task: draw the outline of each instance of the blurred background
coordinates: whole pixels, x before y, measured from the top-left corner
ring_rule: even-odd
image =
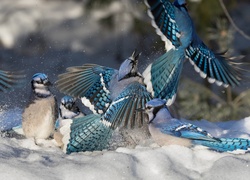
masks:
[[[0,110],[8,108],[24,108],[31,92],[30,79],[34,73],[43,72],[47,74],[52,82],[56,82],[58,74],[64,73],[67,67],[81,65],[85,63],[94,63],[118,69],[121,62],[132,54],[134,48],[143,53],[139,61],[141,73],[148,64],[164,53],[164,44],[156,34],[147,15],[146,7],[142,0],[11,0],[1,0],[0,5],[0,68],[6,70],[24,70],[27,76],[26,80],[22,87],[7,93],[0,93],[1,103]],[[248,72],[242,72],[248,77],[239,87],[226,89],[209,83],[201,78],[194,70],[188,61],[183,70],[176,101],[171,109],[176,116],[188,119],[206,119],[212,121],[219,121],[240,119],[250,115],[250,84]],[[189,0],[187,6],[192,17],[199,35],[209,47],[218,52],[228,51],[232,56],[245,55],[241,60],[244,64],[243,68],[249,71],[250,41],[238,33],[226,17],[218,0]],[[235,23],[241,30],[250,36],[250,0],[226,0],[225,5]],[[52,90],[59,100],[63,95],[54,86]]]

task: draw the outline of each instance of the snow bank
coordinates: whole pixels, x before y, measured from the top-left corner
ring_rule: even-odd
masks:
[[[176,145],[159,147],[154,142],[147,146],[137,146],[133,149],[121,147],[113,151],[103,151],[74,153],[70,155],[64,154],[61,149],[54,147],[41,147],[34,144],[33,140],[29,139],[18,139],[14,138],[0,137],[0,173],[1,179],[59,179],[131,179],[201,179],[247,179],[250,175],[250,154],[237,155],[228,153],[220,153],[208,150],[202,147],[197,147],[192,149]],[[250,137],[246,132],[250,132],[250,126],[245,127],[250,121],[250,117],[237,121],[233,121],[217,123],[212,123],[204,120],[191,122],[211,132],[216,132],[212,135],[226,135],[236,134]],[[12,122],[13,117],[20,116],[20,109],[12,109],[8,111],[4,111],[5,116],[1,116],[0,124],[2,129],[5,122]],[[18,121],[14,120],[12,125],[16,125]],[[10,127],[11,123],[7,126]]]

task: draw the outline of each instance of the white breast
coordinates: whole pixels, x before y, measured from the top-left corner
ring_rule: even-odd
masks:
[[[46,139],[54,132],[55,116],[55,109],[56,103],[54,97],[48,97],[48,98],[36,100],[35,102],[31,104],[24,110],[23,115],[22,124],[24,133],[27,138],[34,137],[32,138],[41,139]]]

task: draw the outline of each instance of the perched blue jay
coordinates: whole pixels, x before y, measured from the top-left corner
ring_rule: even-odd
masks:
[[[214,137],[206,131],[192,124],[181,121],[172,117],[166,105],[166,101],[161,99],[154,99],[146,103],[146,107],[145,110],[148,115],[149,121],[149,130],[151,135],[155,142],[162,146],[165,145],[169,145],[173,144],[187,146],[189,147],[193,145],[202,145],[207,147],[210,149],[222,152],[228,151],[243,150],[245,151],[250,150],[250,140],[241,138],[218,138]]]
[[[31,99],[30,100],[28,105],[24,110],[23,114],[22,115],[22,126],[24,134],[27,138],[34,138],[34,139],[37,144],[37,140],[43,140],[48,138],[54,133],[55,125],[56,120],[58,116],[58,110],[57,103],[55,97],[51,92],[49,88],[51,84],[51,83],[48,78],[48,76],[43,73],[37,73],[33,75],[31,83],[32,89]]]
[[[25,76],[22,72],[23,71],[19,71],[13,72],[0,70],[0,92],[7,92],[5,91],[10,90],[15,86],[21,85]]]
[[[216,82],[217,85],[232,86],[238,85],[241,79],[241,78],[236,68],[231,65],[230,59],[221,54],[217,54],[210,50],[197,35],[193,22],[188,13],[185,0],[175,0],[173,3],[168,0],[144,0],[149,9],[148,12],[149,15],[152,19],[152,24],[156,29],[157,34],[161,36],[162,39],[165,43],[167,51],[172,49],[174,56],[178,57],[180,58],[175,58],[175,62],[171,63],[176,67],[175,71],[179,77],[179,73],[176,71],[180,71],[186,58],[194,65],[195,70],[200,74],[202,78],[207,78],[210,83]],[[152,74],[164,71],[165,65],[160,68],[158,62],[153,62],[148,68],[145,73],[151,72]],[[149,78],[153,85],[152,84],[153,89],[156,80],[154,79],[159,76],[152,76],[152,79]],[[161,74],[161,78],[165,78],[165,74]],[[179,68],[176,66],[180,66]]]

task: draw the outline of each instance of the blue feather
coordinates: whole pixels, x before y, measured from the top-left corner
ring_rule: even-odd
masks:
[[[220,138],[219,141],[208,141],[194,140],[193,143],[209,147],[210,149],[222,152],[232,151],[241,150],[247,151],[246,150],[250,149],[250,141],[248,139],[238,138]]]
[[[13,72],[0,70],[0,92],[5,92],[9,90],[13,89],[13,87],[22,85],[24,80],[25,75],[24,75],[22,71]]]
[[[137,109],[142,109],[145,107],[145,103],[150,100],[152,99],[152,98],[149,92],[147,92],[146,87],[141,84],[137,82],[134,82],[127,86],[111,104],[109,108],[106,113],[105,113],[103,118],[108,120],[112,123],[112,127],[115,129],[116,127],[120,127],[133,128],[140,127],[147,123],[145,120],[146,118],[146,114],[140,111],[137,111]]]
[[[108,143],[114,129],[110,128],[109,123],[103,120],[100,115],[92,114],[90,115],[79,118],[74,119],[71,125],[70,129],[71,129],[69,142],[68,142],[67,146],[66,153],[69,154],[73,152],[90,151],[98,150],[102,150],[108,147]]]
[[[156,98],[166,99],[168,105],[171,105],[174,101],[177,90],[178,85],[182,68],[183,66],[182,54],[178,51],[171,49],[171,50],[167,52],[159,58],[153,62],[151,66],[148,67],[151,69],[146,69],[143,74],[144,78],[144,82],[147,86],[147,90],[152,93],[153,97]]]
[[[181,50],[182,56],[188,58],[194,66],[196,71],[200,73],[201,77],[207,78],[210,83],[216,82],[218,86],[223,84],[226,88],[228,85],[233,86],[239,85],[241,78],[235,67],[231,66],[229,59],[224,56],[217,54],[213,53],[202,41],[198,36],[195,30],[192,20],[189,15],[185,6],[185,1],[176,0],[172,3],[166,0],[159,0],[155,1],[151,0],[146,0],[146,4],[149,9],[149,15],[152,19],[152,25],[156,28],[157,32],[165,42],[166,46],[167,47],[170,41],[174,47],[173,49]],[[171,48],[167,48],[169,50]],[[185,58],[181,59],[184,60]]]
[[[66,73],[59,75],[59,79],[56,83],[58,88],[63,92],[74,97],[85,98],[89,100],[94,107],[94,112],[101,113],[105,112],[107,108],[111,102],[110,93],[108,89],[109,87],[109,83],[113,75],[117,73],[118,71],[114,69],[93,64],[86,64],[82,66],[68,68]]]

